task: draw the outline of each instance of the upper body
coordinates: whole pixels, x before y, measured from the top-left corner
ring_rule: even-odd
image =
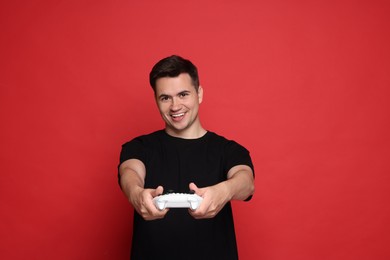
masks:
[[[151,212],[164,213],[164,218],[148,221],[136,212],[134,218],[132,259],[219,259],[237,259],[237,250],[232,211],[229,201],[219,210],[208,210],[215,206],[211,203],[218,202],[219,196],[218,192],[227,188],[218,188],[228,179],[227,172],[238,165],[244,165],[249,168],[253,167],[248,151],[237,143],[209,131],[200,138],[192,139],[183,139],[168,135],[163,129],[150,134],[138,137],[123,145],[121,159],[124,163],[130,158],[141,161],[145,168],[146,174],[143,188],[153,192],[156,186],[162,186],[166,190],[172,190],[179,193],[189,192],[189,183],[194,183],[201,188],[196,191],[204,198],[199,208],[194,211],[187,209],[172,209],[164,211],[157,210],[154,204],[151,208]],[[206,212],[210,211],[212,216],[204,219],[198,219],[198,210]],[[145,199],[145,204],[150,203],[149,199]],[[192,256],[187,256],[190,251]],[[206,209],[201,208],[206,205]]]
[[[134,218],[134,233],[143,234],[163,240],[165,235],[157,232],[166,232],[171,229],[170,238],[174,240],[179,219],[181,224],[176,239],[183,242],[183,236],[189,236],[188,244],[193,242],[191,236],[209,235],[208,240],[212,241],[213,227],[220,225],[213,233],[222,239],[221,230],[226,226],[234,243],[230,246],[235,246],[234,229],[230,204],[230,200],[247,200],[254,192],[254,182],[253,167],[247,150],[233,141],[229,141],[222,137],[205,130],[201,124],[198,112],[203,99],[203,89],[199,84],[196,67],[188,61],[176,56],[172,56],[157,62],[150,75],[150,82],[154,90],[156,103],[165,124],[165,129],[146,136],[140,137],[123,146],[119,168],[120,184],[123,191],[136,211]],[[163,193],[165,189],[172,189],[179,193],[191,190],[203,198],[199,208],[193,211],[174,210],[165,209],[161,211],[156,208],[152,201],[154,197]],[[142,239],[138,236],[133,238],[133,252],[138,245],[134,239]],[[147,230],[151,231],[150,235]]]

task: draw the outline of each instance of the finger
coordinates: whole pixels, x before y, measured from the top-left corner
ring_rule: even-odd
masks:
[[[159,195],[163,194],[163,190],[164,190],[162,186],[158,186],[154,191],[152,195],[154,196],[152,197],[155,197]]]
[[[199,190],[199,189],[196,185],[196,184],[192,182],[189,184],[189,188],[192,192],[193,190],[197,195]]]

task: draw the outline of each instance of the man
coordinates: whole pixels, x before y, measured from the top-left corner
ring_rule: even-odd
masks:
[[[161,60],[155,65],[150,73],[150,83],[154,91],[156,103],[165,124],[165,129],[138,137],[123,145],[120,157],[119,174],[121,188],[135,210],[131,259],[153,260],[160,259],[196,259],[200,260],[215,259],[221,260],[238,259],[237,248],[230,200],[249,200],[254,192],[254,175],[252,162],[248,151],[238,144],[203,128],[198,115],[198,111],[203,98],[203,89],[200,85],[197,69],[190,61],[174,55]],[[159,210],[153,203],[153,198],[171,189],[176,193],[187,193],[191,190],[204,199],[196,210],[178,208]]]

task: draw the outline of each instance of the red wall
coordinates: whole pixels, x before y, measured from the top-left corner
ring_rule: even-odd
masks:
[[[206,128],[237,140],[250,149],[256,168],[256,194],[250,203],[234,203],[238,241],[241,259],[268,260],[356,259],[390,259],[390,174],[389,156],[390,106],[390,5],[388,1],[371,0],[363,1],[205,1],[92,1],[0,1],[0,67],[0,259],[128,259],[131,234],[132,210],[117,186],[116,173],[120,145],[134,136],[163,127],[153,100],[148,81],[149,70],[158,59],[174,53],[191,59],[198,65],[205,95],[201,116]]]

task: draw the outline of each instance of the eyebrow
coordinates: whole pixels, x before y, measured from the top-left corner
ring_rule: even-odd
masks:
[[[158,96],[159,99],[163,97],[172,97],[170,95],[166,94],[162,94]]]
[[[183,94],[187,94],[192,92],[188,90],[184,90],[179,92],[175,95],[177,96]],[[171,95],[165,94],[161,94],[157,97],[159,98],[166,97],[172,97]]]

